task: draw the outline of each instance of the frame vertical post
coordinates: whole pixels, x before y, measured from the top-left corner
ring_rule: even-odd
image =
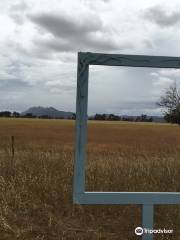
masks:
[[[153,226],[154,214],[154,206],[151,204],[144,204],[142,208],[142,218],[143,230],[144,228],[153,230]],[[153,240],[153,234],[145,233],[144,235],[143,233],[142,240]]]
[[[78,63],[77,84],[77,88],[76,109],[76,142],[75,155],[74,176],[74,184],[73,191],[74,201],[76,201],[76,196],[85,192],[85,176],[86,158],[86,154],[87,132],[87,117],[88,95],[88,84],[89,66],[84,60],[81,56],[81,52],[78,55]]]

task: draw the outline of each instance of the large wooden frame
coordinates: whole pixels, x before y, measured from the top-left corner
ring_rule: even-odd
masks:
[[[77,86],[76,121],[76,145],[75,156],[74,179],[74,202],[82,204],[180,204],[180,193],[170,192],[85,192],[85,174],[86,154],[87,132],[87,115],[88,93],[88,83],[89,65],[97,65],[120,66],[145,67],[166,68],[180,68],[180,57],[150,56],[132,55],[110,54],[88,53],[79,52],[78,55],[78,63]]]
[[[165,68],[180,68],[180,57],[153,56],[135,55],[113,54],[105,54],[85,52],[78,52],[78,57],[77,89],[76,116],[76,132],[75,155],[74,176],[73,199],[74,203],[83,204],[143,204],[143,226],[152,227],[153,221],[153,204],[180,204],[180,193],[176,192],[89,192],[85,191],[85,177],[86,155],[87,131],[87,117],[88,95],[88,85],[89,65],[98,65],[119,66],[142,67]],[[145,239],[152,239],[152,236],[145,236]]]

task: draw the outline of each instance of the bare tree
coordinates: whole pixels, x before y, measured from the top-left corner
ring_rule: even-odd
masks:
[[[164,109],[164,117],[167,122],[176,123],[178,123],[180,126],[180,93],[177,87],[177,84],[175,83],[169,87],[166,91],[164,96],[161,96],[160,101],[156,104],[159,106],[163,107]]]

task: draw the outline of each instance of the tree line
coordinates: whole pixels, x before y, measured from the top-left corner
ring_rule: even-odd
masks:
[[[89,120],[94,120],[111,121],[127,121],[144,122],[152,122],[153,120],[153,118],[151,117],[146,116],[148,115],[143,114],[139,116],[120,116],[113,114],[100,114],[96,113],[95,116],[91,117],[89,117]]]
[[[111,121],[127,121],[144,122],[152,122],[153,120],[153,118],[143,114],[140,116],[135,117],[127,116],[120,116],[113,114],[100,114],[96,113],[95,115],[88,118],[90,120],[94,120]],[[54,118],[47,115],[38,116],[34,115],[31,113],[26,113],[25,115],[21,115],[19,112],[13,111],[15,112],[5,111],[1,111],[0,113],[0,117],[6,117],[11,118],[9,117],[16,118],[37,118],[46,119],[50,119]],[[71,119],[76,119],[76,114],[74,113],[73,112],[72,117],[68,118]],[[63,119],[63,117],[59,117],[58,119]]]
[[[23,115],[22,116],[19,112],[13,111],[15,112],[7,111],[0,111],[0,117],[15,118],[34,118],[49,119],[65,119],[62,117],[53,117],[46,115],[37,116],[31,113],[27,113]],[[66,118],[69,119],[75,119],[76,117],[76,116],[73,112],[72,117]]]
[[[0,113],[0,117],[20,117],[20,113],[13,111],[15,112],[5,111],[1,111]]]

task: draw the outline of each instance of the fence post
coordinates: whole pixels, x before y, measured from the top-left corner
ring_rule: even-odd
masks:
[[[154,214],[154,206],[151,204],[144,204],[142,208],[142,220],[143,230],[144,228],[148,229],[153,230],[153,226]],[[145,233],[144,235],[143,233],[142,240],[153,240],[153,234]]]
[[[14,167],[14,162],[15,148],[15,143],[14,136],[11,136],[11,152],[12,156],[11,161],[11,167]]]

